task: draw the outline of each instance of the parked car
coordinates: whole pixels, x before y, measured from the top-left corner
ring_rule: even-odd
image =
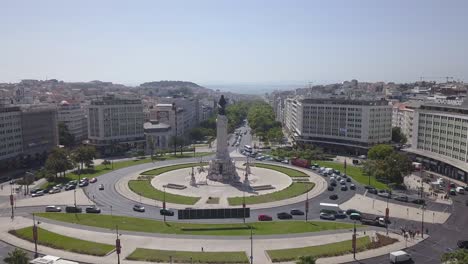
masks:
[[[37,191],[30,196],[35,197],[43,196],[44,195],[44,191],[40,190],[42,191]]]
[[[420,205],[424,205],[426,203],[424,199],[414,199],[416,200],[412,200],[412,203]]]
[[[93,206],[88,206],[88,208],[87,206],[85,210],[86,212],[87,213],[101,213],[101,209],[99,207]]]
[[[72,184],[70,185],[65,186],[65,190],[67,191],[76,189],[76,186]]]
[[[58,184],[54,186],[55,188],[62,189],[64,186],[62,184]]]
[[[271,216],[263,214],[258,216],[258,221],[271,221],[273,220]]]
[[[104,190],[104,185],[102,184],[100,184],[98,189],[100,190]]]
[[[51,206],[46,206],[45,211],[46,212],[61,212],[61,207],[56,206],[54,205],[49,205]]]
[[[70,213],[80,213],[82,212],[82,208],[75,206],[66,206],[65,211],[65,212]]]
[[[334,187],[332,186],[328,186],[327,190],[330,191],[334,191]]]
[[[56,187],[53,187],[49,192],[49,194],[52,194],[61,192],[61,189]]]
[[[341,191],[347,191],[348,189],[346,185],[342,185],[344,186],[341,186]]]
[[[337,200],[338,199],[338,195],[334,194],[332,195],[331,196],[330,194],[329,199],[333,200]]]
[[[352,190],[356,190],[356,188],[355,184],[350,184],[350,189]]]
[[[377,195],[384,198],[391,198],[391,194],[386,192],[379,192]]]
[[[368,189],[368,193],[377,194],[378,194],[378,193],[377,189],[373,188],[369,188],[371,189]]]
[[[468,249],[468,240],[460,240],[457,242],[457,246],[460,248],[464,249]]]
[[[399,201],[404,202],[408,202],[408,197],[406,196],[398,196],[393,199]]]
[[[33,194],[40,191],[43,191],[43,189],[37,188],[30,190],[30,194]]]
[[[342,219],[347,217],[346,213],[344,211],[340,210],[335,213],[335,218]]]
[[[348,209],[347,211],[346,209],[346,214],[349,215],[353,214],[351,213],[356,213],[361,214],[361,212],[355,209]]]
[[[334,181],[333,180],[330,184],[331,186],[336,187],[337,185],[338,184]]]
[[[320,212],[320,219],[329,220],[334,220],[336,219],[334,215],[332,214],[330,214],[322,212],[321,214]]]
[[[170,216],[174,216],[174,212],[170,210],[166,209],[161,209],[160,211],[160,215]]]
[[[292,209],[290,212],[291,215],[303,215],[305,214],[302,210],[298,209]]]
[[[292,219],[292,215],[286,212],[281,212],[277,214],[277,218],[280,219]]]
[[[353,220],[361,220],[361,218],[362,218],[360,213],[351,213],[349,216],[350,219]]]
[[[133,210],[139,212],[145,212],[145,207],[141,205],[136,204],[136,205],[133,206]]]
[[[452,188],[451,190],[450,188],[449,194],[455,196],[456,194],[456,190]]]

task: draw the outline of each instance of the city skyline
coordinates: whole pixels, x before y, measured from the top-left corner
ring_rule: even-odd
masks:
[[[141,2],[137,5],[123,2],[82,2],[75,4],[52,1],[21,1],[3,4],[6,11],[0,20],[6,27],[0,28],[4,40],[0,45],[3,59],[0,63],[2,70],[1,82],[16,82],[22,79],[37,79],[54,78],[67,81],[90,81],[96,79],[126,84],[135,84],[155,80],[186,80],[209,86],[215,84],[268,84],[283,83],[287,84],[330,83],[347,80],[411,82],[424,77],[431,80],[443,81],[445,76],[453,76],[455,80],[466,80],[468,63],[463,49],[468,43],[463,26],[468,23],[466,15],[468,4],[463,1],[451,1],[449,5],[439,1],[395,1],[377,4],[370,1],[363,1],[358,4],[341,1],[323,3],[307,1],[284,2],[276,1],[232,2],[205,1],[201,2]]]

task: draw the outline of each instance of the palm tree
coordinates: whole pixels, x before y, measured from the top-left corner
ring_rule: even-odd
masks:
[[[28,256],[27,256],[26,252],[20,249],[17,248],[13,251],[8,253],[8,255],[5,259],[4,257],[4,262],[8,264],[28,264],[29,260]]]
[[[300,257],[299,258],[297,262],[296,260],[296,264],[315,264],[316,262],[315,258],[311,256],[302,256]]]

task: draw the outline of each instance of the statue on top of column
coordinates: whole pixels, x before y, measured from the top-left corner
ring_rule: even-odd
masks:
[[[218,113],[219,115],[223,115],[227,114],[225,112],[225,107],[227,103],[224,97],[224,95],[221,95],[221,97],[218,103]]]

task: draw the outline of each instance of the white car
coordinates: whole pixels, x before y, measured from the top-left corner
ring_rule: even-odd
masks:
[[[49,192],[49,194],[58,193],[62,190],[61,189],[56,187],[53,187]]]
[[[42,191],[38,191],[36,192],[31,195],[33,197],[37,197],[45,195],[44,194],[44,192]]]
[[[56,206],[52,205],[50,206],[46,206],[45,211],[48,212],[61,212],[61,207]]]

